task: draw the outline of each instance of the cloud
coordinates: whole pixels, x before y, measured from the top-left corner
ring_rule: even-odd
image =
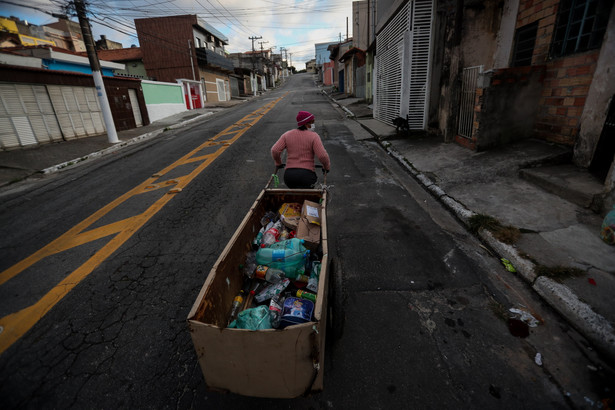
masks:
[[[285,47],[293,56],[293,64],[298,67],[314,57],[314,43],[338,41],[340,32],[345,39],[346,29],[346,17],[352,16],[352,0],[177,0],[173,1],[151,0],[108,0],[104,2],[90,2],[92,29],[96,39],[105,34],[109,40],[121,42],[125,47],[138,43],[134,29],[134,18],[141,18],[188,14],[197,14],[229,38],[228,52],[242,52],[251,50],[252,42],[249,37],[263,37],[255,41],[255,48],[260,49],[259,41],[265,42],[263,48],[275,47],[274,52],[279,52],[280,47]],[[48,0],[28,0],[25,7],[19,7],[2,4],[0,15],[14,15],[40,25],[57,21],[49,13],[62,11],[58,5]]]

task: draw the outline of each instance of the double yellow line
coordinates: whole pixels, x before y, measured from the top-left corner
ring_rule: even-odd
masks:
[[[84,244],[107,237],[111,237],[93,256],[71,273],[34,304],[19,311],[0,318],[0,355],[30,329],[55,305],[107,258],[111,255],[160,210],[179,192],[185,187],[249,129],[254,125],[282,99],[285,95],[254,111],[216,135],[161,171],[153,175],[142,183],[105,206],[38,251],[4,271],[0,273],[0,286],[24,271],[48,257]],[[142,213],[91,229],[87,229],[132,197],[157,191],[161,196]],[[183,176],[170,178],[165,176],[186,164],[198,164],[191,172]],[[207,153],[201,151],[211,151]]]

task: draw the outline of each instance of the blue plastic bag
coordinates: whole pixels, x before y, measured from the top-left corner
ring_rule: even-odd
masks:
[[[230,323],[228,327],[242,329],[255,330],[272,329],[271,321],[268,306],[258,306],[258,307],[247,309],[239,313],[236,320]]]

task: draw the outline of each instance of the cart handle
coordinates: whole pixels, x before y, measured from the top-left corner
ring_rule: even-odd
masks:
[[[279,166],[275,166],[274,170],[271,176],[266,185],[266,188],[269,188],[271,184],[275,179],[276,182],[276,187],[279,182],[279,178],[277,175],[278,170],[281,169],[285,168],[286,165],[287,164],[283,163]],[[324,170],[323,165],[319,164],[315,164],[315,168],[318,168],[323,169],[323,185],[326,185],[326,180],[328,172]]]

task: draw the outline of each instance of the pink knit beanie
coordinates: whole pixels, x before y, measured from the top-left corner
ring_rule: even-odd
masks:
[[[298,127],[300,127],[308,123],[314,119],[314,115],[306,111],[300,111],[297,116],[296,118]]]

